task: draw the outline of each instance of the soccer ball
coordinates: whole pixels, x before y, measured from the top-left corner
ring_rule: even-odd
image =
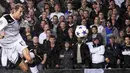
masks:
[[[80,38],[80,37],[84,37],[87,36],[88,32],[89,32],[87,28],[85,27],[87,26],[82,25],[78,25],[80,26],[77,26],[75,31],[75,35]]]

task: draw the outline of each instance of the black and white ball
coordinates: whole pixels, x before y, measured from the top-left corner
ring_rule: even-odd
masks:
[[[88,30],[86,27],[87,26],[82,25],[78,25],[80,26],[77,26],[75,31],[75,35],[80,38],[80,37],[84,37],[87,36],[89,31]]]

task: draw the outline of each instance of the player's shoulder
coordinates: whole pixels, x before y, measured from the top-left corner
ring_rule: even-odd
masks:
[[[5,18],[8,23],[10,23],[14,22],[13,18],[8,14],[6,14],[1,17]]]

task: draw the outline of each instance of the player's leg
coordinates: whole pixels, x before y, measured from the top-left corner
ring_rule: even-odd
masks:
[[[27,61],[28,63],[32,63],[33,62],[31,57],[30,54],[30,50],[29,52],[28,48],[24,48],[22,52],[24,57]]]
[[[24,72],[28,72],[29,70],[28,66],[24,61],[23,59],[19,65],[18,65]]]

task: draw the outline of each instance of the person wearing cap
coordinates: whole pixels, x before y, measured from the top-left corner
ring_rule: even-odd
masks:
[[[88,42],[87,44],[89,47],[90,52],[92,60],[92,68],[104,68],[104,59],[105,47],[102,43],[101,45],[99,38],[95,38],[94,37],[93,42]]]

